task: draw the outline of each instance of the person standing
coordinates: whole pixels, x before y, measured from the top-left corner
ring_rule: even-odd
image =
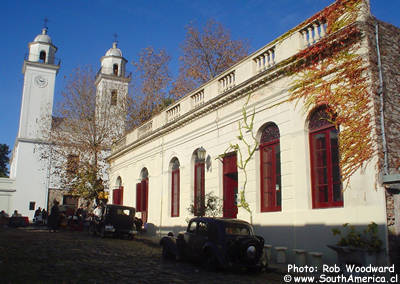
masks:
[[[9,223],[9,216],[3,209],[0,213],[0,226],[5,227],[7,227]]]
[[[40,213],[41,215],[41,207],[38,207],[34,214],[34,217],[38,217],[39,215]]]
[[[38,207],[34,214],[34,218],[33,220],[35,225],[37,225],[41,224],[43,220],[42,219],[41,211],[41,207]]]
[[[55,232],[58,230],[59,224],[60,213],[59,209],[58,202],[57,200],[54,200],[53,205],[51,209],[50,214],[48,217],[48,221],[49,231],[51,232]]]
[[[46,212],[45,208],[43,208],[41,213],[42,215],[43,220],[43,224],[47,224],[47,220],[48,216],[47,211]]]
[[[14,210],[14,214],[13,212],[12,217],[21,217],[22,215],[16,210]]]

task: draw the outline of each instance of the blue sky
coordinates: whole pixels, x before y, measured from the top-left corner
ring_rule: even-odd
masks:
[[[119,46],[128,62],[127,71],[132,71],[131,61],[136,58],[141,49],[150,45],[157,49],[165,48],[172,58],[170,67],[172,74],[176,75],[179,66],[178,59],[181,54],[180,46],[185,36],[185,27],[190,21],[202,25],[210,18],[214,18],[230,30],[234,39],[247,38],[250,44],[251,51],[255,51],[334,1],[332,0],[282,0],[278,1],[264,0],[120,0],[68,0],[43,0],[39,1],[19,0],[3,0],[0,15],[0,23],[2,27],[0,46],[0,53],[3,57],[0,66],[0,144],[5,143],[13,147],[18,128],[23,81],[22,68],[24,56],[28,51],[28,45],[43,28],[43,18],[48,18],[48,32],[58,49],[56,56],[61,59],[61,67],[56,80],[55,101],[59,98],[65,82],[63,77],[70,74],[75,67],[91,64],[96,72],[101,64],[99,60],[112,45],[114,39],[113,34],[118,33]],[[382,20],[400,27],[400,18],[398,14],[400,7],[400,0],[371,0],[371,8],[373,15]]]

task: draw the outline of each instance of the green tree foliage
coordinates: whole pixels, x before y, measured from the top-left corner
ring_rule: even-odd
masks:
[[[0,144],[0,177],[8,177],[9,170],[8,172],[7,164],[9,163],[9,155],[10,153],[9,146],[5,144]]]

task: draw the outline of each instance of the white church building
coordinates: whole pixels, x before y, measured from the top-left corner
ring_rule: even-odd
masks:
[[[10,179],[0,180],[0,207],[10,214],[15,210],[32,220],[35,210],[39,207],[49,210],[52,201],[48,199],[56,195],[62,205],[63,192],[56,176],[52,175],[52,165],[56,164],[53,156],[43,156],[43,149],[50,146],[48,142],[48,131],[52,128],[53,112],[53,105],[56,76],[60,67],[60,61],[55,58],[57,49],[47,32],[47,28],[44,28],[41,34],[37,35],[29,45],[29,55],[24,61],[22,72],[24,76],[24,81],[18,133],[12,154],[10,166]],[[125,97],[128,91],[129,78],[125,76],[125,69],[127,61],[122,55],[121,51],[115,42],[101,59],[101,67],[96,76],[95,82],[99,101],[105,101],[100,96],[108,95],[115,96],[115,90],[125,93],[121,97]],[[60,189],[61,195],[50,194]],[[121,128],[125,124],[121,122]]]
[[[399,174],[396,162],[400,153],[398,128],[393,124],[383,130],[382,126],[400,117],[399,111],[388,101],[399,103],[398,94],[400,83],[391,77],[391,70],[400,71],[400,62],[395,56],[399,54],[399,29],[375,19],[370,13],[368,1],[345,0],[334,3],[191,92],[129,133],[115,144],[109,160],[111,167],[111,187],[123,191],[123,204],[135,207],[147,225],[147,229],[160,234],[183,231],[191,215],[188,209],[202,210],[207,193],[213,193],[223,201],[223,216],[252,221],[257,233],[265,237],[266,243],[284,250],[290,260],[294,261],[295,249],[319,256],[327,263],[336,261],[336,253],[326,246],[338,242],[331,230],[348,222],[360,230],[372,222],[377,224],[385,253],[389,252],[389,241],[400,234],[400,200],[398,194]],[[364,72],[360,75],[368,78],[361,86],[349,86],[355,93],[364,86],[370,100],[366,111],[371,117],[371,130],[374,152],[370,161],[353,173],[347,187],[341,181],[338,138],[346,129],[335,124],[335,116],[327,114],[332,98],[316,101],[305,112],[304,97],[290,102],[295,80],[302,80],[304,74],[313,74],[308,67],[329,68],[336,71],[305,83],[311,92],[325,81],[338,78],[341,70],[340,60],[329,61],[341,47],[346,45],[363,60]],[[242,136],[238,124],[244,122],[243,105],[247,111],[247,119],[254,112],[253,133],[242,128]],[[248,157],[248,150],[243,140],[256,150],[249,160],[245,172],[239,169],[240,156]],[[237,205],[247,174],[247,184],[244,195],[252,213],[252,219],[248,212]],[[334,30],[333,16],[338,19],[354,19]],[[334,91],[340,85],[347,89],[346,82],[340,80],[330,86]],[[380,111],[379,95],[385,104],[384,111]],[[238,147],[228,151],[230,144],[238,143]],[[381,261],[385,262],[387,254],[382,253]],[[359,137],[359,142],[368,137]],[[350,133],[357,133],[357,128]]]

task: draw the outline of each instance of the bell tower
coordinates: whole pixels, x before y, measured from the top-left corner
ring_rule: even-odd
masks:
[[[106,120],[114,122],[109,126],[113,129],[115,139],[119,138],[124,133],[125,127],[126,106],[128,90],[128,86],[131,80],[130,73],[127,77],[126,74],[125,69],[127,61],[122,55],[121,50],[117,47],[117,43],[115,40],[112,46],[100,60],[101,64],[100,70],[97,74],[95,82],[97,91],[96,100],[97,116],[111,116],[114,118]]]
[[[45,139],[46,134],[46,130],[50,130],[51,124],[53,101],[56,75],[60,67],[58,62],[56,62],[55,54],[58,49],[52,43],[51,39],[47,33],[47,28],[43,28],[42,33],[36,36],[33,42],[29,43],[29,53],[27,57],[24,61],[22,72],[24,75],[24,82],[18,136],[18,138],[26,139]]]
[[[49,146],[47,141],[52,122],[52,111],[56,76],[60,67],[59,62],[55,57],[57,49],[47,32],[47,27],[45,27],[40,34],[35,37],[33,41],[28,44],[29,52],[24,61],[22,71],[24,78],[20,116],[18,132],[13,151],[10,167],[10,178],[16,179],[16,191],[12,203],[12,208],[17,209],[22,215],[27,216],[32,219],[35,211],[38,207],[47,208],[47,201],[49,182],[49,172],[50,162],[49,158],[43,158],[42,149]]]

